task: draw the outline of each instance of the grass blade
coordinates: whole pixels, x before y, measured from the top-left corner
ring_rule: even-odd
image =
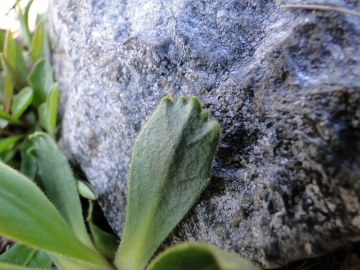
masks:
[[[115,261],[116,266],[123,270],[136,270],[143,269],[157,248],[185,215],[193,205],[210,180],[210,175],[212,160],[220,138],[220,129],[217,121],[208,121],[208,112],[202,109],[199,101],[194,97],[188,102],[182,97],[174,104],[170,99],[164,98],[154,113],[141,131],[135,143],[133,153],[130,172],[128,203],[127,213],[123,235]]]
[[[0,235],[34,248],[57,254],[77,260],[102,267],[104,269],[112,269],[111,265],[97,253],[80,242],[76,237],[68,225],[56,209],[34,183],[16,171],[0,162],[0,205],[2,205],[0,212]],[[26,230],[24,230],[24,224],[26,224]]]
[[[190,270],[261,270],[250,262],[242,258],[236,254],[224,251],[205,244],[195,243],[184,243],[168,249],[157,257],[148,268],[148,270]]]

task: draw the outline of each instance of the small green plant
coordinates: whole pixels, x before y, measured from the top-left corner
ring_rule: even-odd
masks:
[[[208,120],[208,112],[202,109],[198,100],[193,98],[188,102],[182,97],[175,104],[169,98],[164,98],[139,135],[134,146],[130,172],[128,202],[128,207],[123,235],[118,250],[115,243],[106,244],[107,235],[97,233],[98,229],[92,222],[91,208],[88,219],[91,236],[88,234],[82,215],[77,185],[68,162],[57,147],[54,141],[49,135],[42,133],[31,135],[29,141],[32,145],[27,152],[37,163],[39,181],[44,193],[32,181],[4,164],[0,163],[0,206],[0,234],[20,243],[26,254],[40,250],[46,252],[58,268],[66,270],[105,269],[138,270],[145,269],[157,248],[190,209],[210,180],[211,163],[220,137],[220,130],[217,122]],[[254,265],[238,256],[204,244],[190,243],[173,247],[161,254],[148,266],[148,270],[173,269],[197,269],[231,270],[242,269],[258,269]],[[49,269],[49,261],[45,259],[37,264],[29,265],[28,261],[16,262],[12,256],[11,258],[0,263],[0,269],[28,269],[23,266],[32,266],[36,269]]]
[[[23,36],[23,46],[18,45],[14,40],[10,31],[0,33],[0,206],[0,235],[17,242],[7,251],[0,255],[0,270],[25,269],[50,269],[53,263],[61,270],[110,269],[135,270],[147,269],[151,270],[170,269],[257,269],[254,265],[235,255],[204,244],[188,243],[173,247],[161,254],[149,265],[149,261],[162,242],[190,209],[210,180],[211,163],[220,137],[218,122],[208,120],[208,112],[202,109],[198,99],[192,98],[188,103],[185,98],[180,98],[175,104],[168,98],[164,99],[142,130],[134,146],[130,172],[127,217],[120,247],[116,237],[100,228],[96,221],[98,212],[94,210],[97,193],[86,183],[75,179],[68,162],[54,143],[59,89],[54,80],[49,58],[49,51],[45,22],[40,20],[34,33],[29,31],[28,16],[32,0],[22,10],[17,0],[16,9]],[[83,218],[79,194],[89,199],[86,222]]]
[[[16,43],[11,32],[0,32],[0,160],[10,165],[23,173],[33,179],[35,175],[34,167],[26,152],[30,145],[26,139],[28,135],[36,131],[40,131],[44,130],[54,137],[57,117],[58,87],[54,80],[51,66],[48,59],[49,55],[49,46],[47,38],[45,21],[40,20],[33,34],[30,32],[28,22],[29,11],[33,1],[30,1],[23,10],[17,0],[16,9],[22,32],[23,42],[23,46]]]

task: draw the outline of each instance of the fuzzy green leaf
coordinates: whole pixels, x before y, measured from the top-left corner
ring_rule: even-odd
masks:
[[[44,52],[45,44],[45,22],[41,21],[37,26],[34,34],[32,40],[30,51],[30,56],[32,60],[34,63],[45,56],[45,50]]]
[[[0,256],[0,261],[6,262],[14,264],[21,266],[25,266],[34,268],[51,269],[52,262],[50,258],[46,253],[42,251],[38,251],[28,247],[17,243],[7,251]]]
[[[77,190],[77,186],[68,162],[55,143],[48,134],[42,133],[36,133],[28,138],[33,142],[33,147],[30,151],[30,153],[34,158],[37,164],[38,170],[37,174],[41,179],[42,186],[46,195],[48,196],[80,241],[89,247],[95,250],[87,233],[82,214],[79,196]]]
[[[33,105],[37,108],[41,104],[46,101],[47,95],[51,89],[54,82],[54,80],[51,65],[47,59],[42,59],[36,62],[28,78],[29,85],[31,86],[34,91]]]
[[[33,248],[60,255],[77,260],[102,267],[102,269],[112,269],[111,265],[97,253],[80,242],[56,209],[34,183],[21,174],[11,168],[0,162],[0,205],[2,205],[0,213],[0,235],[4,236],[9,239],[22,243]],[[26,223],[26,229],[23,228]]]
[[[32,101],[33,97],[33,90],[29,87],[24,87],[19,93],[13,97],[13,101],[11,109],[12,117],[13,119],[18,120],[22,114],[30,105]]]
[[[190,270],[258,270],[260,269],[250,262],[242,258],[236,254],[224,251],[205,244],[195,243],[184,243],[168,249],[157,257],[148,268],[148,270]]]
[[[124,230],[120,246],[115,261],[116,266],[123,270],[136,270],[143,269],[153,254],[162,242],[186,214],[196,201],[210,180],[211,165],[220,137],[220,131],[219,124],[215,121],[208,121],[208,112],[202,109],[199,101],[194,97],[188,102],[182,96],[175,104],[168,98],[164,98],[154,113],[141,131],[135,143],[131,162],[127,213]]]

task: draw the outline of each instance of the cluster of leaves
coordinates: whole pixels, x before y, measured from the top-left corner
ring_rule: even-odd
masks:
[[[190,209],[210,180],[211,163],[220,137],[218,122],[208,120],[208,112],[202,109],[198,99],[192,98],[189,103],[182,97],[175,104],[169,99],[164,99],[143,129],[135,143],[130,172],[127,216],[120,246],[116,237],[97,226],[97,213],[94,209],[97,194],[89,185],[75,178],[67,161],[54,142],[59,88],[54,80],[49,60],[49,46],[44,21],[39,21],[33,35],[29,29],[28,22],[29,10],[33,0],[22,10],[18,0],[16,8],[22,31],[24,45],[20,46],[14,40],[11,32],[0,32],[0,203],[0,235],[17,243],[0,256],[0,270],[50,269],[53,263],[61,270],[110,269],[139,270],[146,268],[150,270],[211,269],[218,270],[257,269],[254,265],[235,255],[204,244],[188,243],[173,247],[161,254],[148,266],[150,259],[163,241]],[[79,194],[88,199],[87,217],[85,221]]]
[[[190,209],[210,180],[211,165],[220,137],[220,130],[217,122],[208,120],[208,112],[202,109],[199,101],[193,97],[189,102],[184,98],[180,98],[175,104],[169,98],[164,98],[139,135],[134,146],[130,172],[127,215],[123,235],[119,246],[112,236],[101,230],[94,222],[91,206],[86,224],[83,220],[77,185],[68,162],[49,135],[37,132],[29,137],[30,147],[27,152],[37,166],[37,180],[44,193],[37,186],[34,182],[4,164],[0,163],[0,205],[5,206],[0,209],[0,234],[19,243],[0,257],[0,269],[34,269],[49,269],[52,261],[61,270],[109,269],[136,270],[146,269],[153,270],[181,270],[185,269],[194,270],[235,270],[239,269],[256,270],[256,266],[234,254],[223,251],[205,244],[187,243],[169,248],[148,264],[157,248]],[[13,255],[21,250],[22,254],[20,262],[19,257]]]
[[[0,32],[0,159],[4,162],[19,170],[28,176],[33,179],[34,175],[34,167],[29,163],[29,159],[26,154],[29,144],[25,137],[33,132],[44,130],[54,137],[57,118],[58,91],[58,86],[54,81],[52,69],[49,60],[49,46],[46,29],[45,20],[40,20],[33,34],[30,31],[28,23],[29,11],[33,0],[30,1],[24,9],[21,8],[18,0],[16,6],[16,10],[21,29],[23,46],[18,44],[14,40],[12,31]]]

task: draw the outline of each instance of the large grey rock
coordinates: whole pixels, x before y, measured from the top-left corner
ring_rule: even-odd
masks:
[[[278,0],[135,0],[131,1],[119,0],[60,0],[53,2],[51,10],[51,33],[55,74],[61,86],[62,112],[63,116],[61,142],[62,148],[69,158],[80,166],[100,194],[100,203],[113,227],[121,238],[125,214],[128,175],[132,146],[139,131],[156,107],[162,97],[198,96],[213,118],[221,122],[222,138],[214,163],[212,181],[191,212],[167,240],[164,245],[190,240],[204,241],[236,252],[264,267],[280,265],[295,259],[320,255],[347,242],[360,240],[360,18],[329,12],[279,9],[280,5],[287,2]],[[360,10],[360,2],[351,0],[322,0],[317,2]]]

